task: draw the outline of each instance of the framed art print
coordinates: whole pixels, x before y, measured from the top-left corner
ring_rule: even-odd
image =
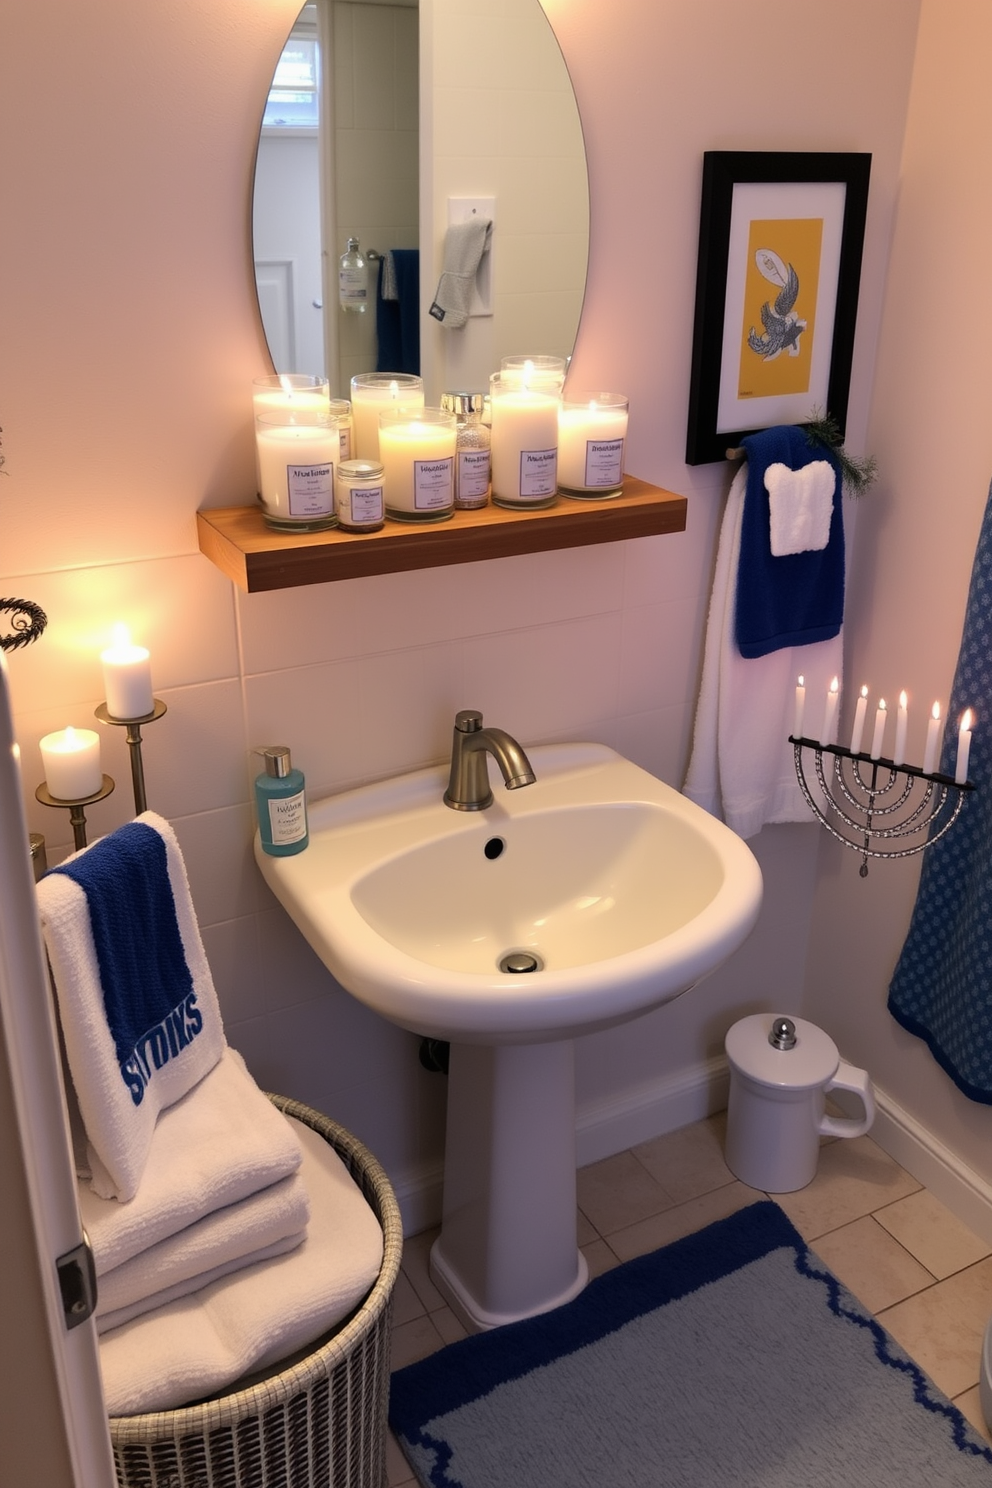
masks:
[[[831,416],[844,436],[859,290],[871,156],[858,153],[784,153],[715,151],[704,156],[686,459],[691,466],[721,460],[746,434],[775,425],[805,422],[815,413]]]

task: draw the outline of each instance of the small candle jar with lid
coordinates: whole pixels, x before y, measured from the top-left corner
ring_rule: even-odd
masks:
[[[335,476],[335,502],[340,530],[350,532],[371,532],[381,529],[384,524],[384,465],[377,461],[353,459],[344,461],[338,465]]]
[[[455,509],[472,510],[486,506],[489,500],[491,477],[491,436],[489,427],[482,422],[484,395],[479,392],[444,392],[441,398],[441,408],[454,414],[456,419],[456,448],[454,502]]]

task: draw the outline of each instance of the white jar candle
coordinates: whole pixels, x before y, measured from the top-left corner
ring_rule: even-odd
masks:
[[[572,394],[569,390],[562,405],[559,417],[558,489],[567,494],[586,498],[605,497],[617,494],[622,490],[624,450],[628,421],[628,399],[623,395],[598,392]]]
[[[512,376],[508,382],[501,372],[491,377],[491,437],[492,501],[498,506],[531,508],[551,506],[557,499],[558,424],[560,401],[560,380],[540,379],[531,384]]]
[[[342,461],[338,466],[335,477],[335,503],[341,531],[370,532],[383,528],[385,513],[383,467],[381,462],[357,460]]]
[[[101,790],[103,783],[100,755],[100,739],[95,731],[68,726],[62,731],[43,736],[40,743],[46,786],[51,795],[59,800],[72,801],[82,800],[94,795]]]
[[[379,414],[387,410],[413,410],[424,407],[425,400],[423,379],[411,374],[376,372],[355,375],[351,381],[351,395],[353,425],[352,458],[379,460]]]
[[[384,472],[386,514],[397,520],[416,521],[442,520],[451,516],[454,505],[454,468],[457,432],[456,416],[439,409],[422,408],[418,411],[386,411],[379,415],[379,450]]]
[[[335,525],[334,490],[334,470],[340,459],[340,438],[337,421],[329,413],[313,411],[289,415],[276,413],[262,414],[255,419],[260,479],[260,496],[265,522],[274,528],[285,530],[322,530]]]

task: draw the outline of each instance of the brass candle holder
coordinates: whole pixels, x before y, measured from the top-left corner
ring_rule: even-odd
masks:
[[[72,800],[54,797],[44,782],[35,790],[35,798],[43,805],[54,808],[68,809],[74,838],[74,847],[77,852],[87,845],[85,807],[101,800],[110,795],[115,788],[115,781],[104,773],[101,787],[98,791],[85,797]]]
[[[96,707],[95,716],[102,724],[126,728],[126,741],[129,748],[135,815],[139,815],[147,809],[143,767],[141,726],[159,720],[167,711],[167,705],[155,697],[153,710],[148,714],[132,719],[122,719],[111,715],[105,702]]]

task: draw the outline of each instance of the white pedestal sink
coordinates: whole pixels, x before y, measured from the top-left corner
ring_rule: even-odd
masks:
[[[349,993],[400,1026],[451,1043],[442,1231],[431,1258],[436,1281],[465,1322],[482,1329],[547,1310],[581,1291],[587,1273],[576,1243],[573,1037],[629,1020],[681,994],[724,961],[748,936],[761,906],[761,876],[755,858],[738,836],[678,793],[603,745],[569,744],[528,749],[537,782],[511,793],[496,784],[494,804],[483,812],[459,813],[444,806],[445,768],[420,771],[310,804],[310,848],[293,858],[267,857],[256,840],[256,858],[269,885],[319,956]]]

